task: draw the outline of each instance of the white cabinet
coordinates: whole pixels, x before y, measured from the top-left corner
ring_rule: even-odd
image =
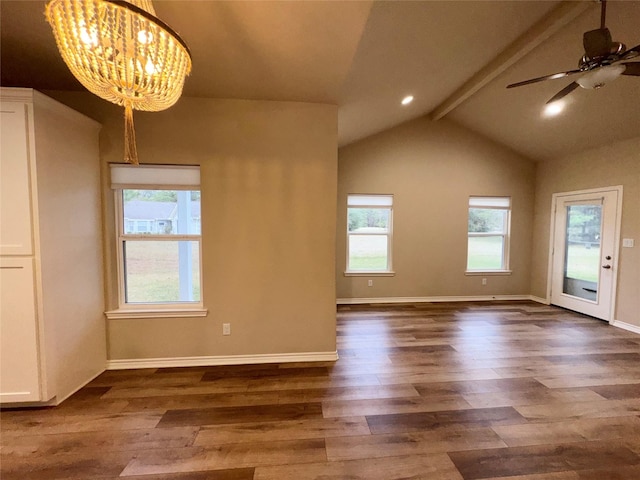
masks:
[[[102,259],[99,140],[100,124],[31,89],[0,88],[1,149],[0,156],[0,403],[57,404],[104,370],[106,363]]]
[[[0,255],[32,255],[31,223],[31,191],[29,177],[29,158],[28,154],[29,146],[27,104],[15,102],[2,102],[0,113],[2,140],[0,154],[0,220]]]
[[[0,363],[1,367],[0,384],[0,399],[4,402],[41,401],[39,377],[38,340],[36,317],[34,271],[32,258],[15,258],[0,258],[0,314],[2,319],[0,333]]]

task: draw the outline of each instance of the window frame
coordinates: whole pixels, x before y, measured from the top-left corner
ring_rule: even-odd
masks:
[[[511,274],[510,265],[511,216],[512,208],[512,198],[509,196],[482,196],[472,195],[468,197],[467,220],[467,250],[465,275],[507,275]],[[469,269],[469,239],[472,237],[502,237],[502,263],[501,268],[495,269],[489,269],[485,268],[479,269]],[[469,217],[471,209],[497,210],[506,212],[502,233],[494,232],[469,232]],[[492,199],[494,201],[507,201],[509,205],[505,206],[491,204]],[[473,200],[477,200],[477,204],[472,205]],[[482,201],[486,201],[483,205]]]
[[[347,194],[346,225],[346,266],[344,276],[391,276],[395,275],[392,265],[393,237],[393,218],[394,194]],[[351,236],[372,236],[387,236],[387,268],[384,270],[352,270],[349,268],[350,262],[350,244]],[[389,210],[389,215],[388,228],[386,233],[376,232],[354,233],[349,231],[349,208]],[[377,197],[390,199],[390,205],[368,204],[349,205],[349,201],[351,197]]]
[[[164,318],[187,317],[199,317],[207,315],[207,309],[204,308],[202,250],[202,230],[196,234],[126,233],[124,210],[123,191],[131,189],[146,190],[198,191],[202,192],[199,182],[181,185],[162,183],[111,184],[114,196],[115,244],[118,305],[117,309],[105,312],[108,319],[137,318]],[[189,241],[196,242],[198,246],[200,293],[199,301],[142,303],[126,303],[126,291],[125,245],[126,241]],[[148,168],[153,169],[166,169],[195,168],[167,165],[129,167],[137,170],[134,175],[138,176],[142,173],[138,169]],[[199,218],[201,226],[202,211]],[[126,166],[116,165],[122,169]]]

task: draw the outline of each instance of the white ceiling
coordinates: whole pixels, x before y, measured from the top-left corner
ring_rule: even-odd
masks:
[[[640,77],[623,77],[597,91],[577,90],[571,94],[567,111],[552,120],[539,116],[544,102],[571,81],[565,78],[506,91],[508,83],[576,67],[582,52],[582,32],[599,27],[599,5],[591,0],[579,3],[580,14],[530,52],[518,47],[517,62],[510,66],[502,60],[504,50],[532,37],[531,27],[556,15],[563,2],[555,1],[274,1],[154,0],[157,15],[181,34],[193,53],[193,72],[185,84],[185,96],[330,103],[339,104],[339,141],[342,146],[408,120],[431,113],[487,65],[502,65],[500,73],[446,116],[535,160],[550,158],[640,135]],[[0,69],[2,86],[19,86],[50,90],[82,90],[59,57],[50,29],[43,17],[45,1],[0,1],[1,62]],[[640,43],[640,1],[609,1],[607,23],[615,39],[631,47]],[[405,94],[415,95],[415,102],[404,108],[399,103]],[[535,44],[525,42],[529,49]]]

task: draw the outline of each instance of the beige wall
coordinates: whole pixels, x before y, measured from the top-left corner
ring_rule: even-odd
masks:
[[[201,165],[203,214],[203,297],[210,314],[205,318],[113,320],[108,323],[109,359],[117,359],[335,351],[335,297],[344,298],[522,295],[545,297],[550,200],[553,192],[621,184],[625,187],[622,236],[640,241],[638,156],[640,139],[539,165],[452,122],[417,119],[339,150],[339,163],[335,155],[337,107],[296,103],[184,98],[168,112],[135,114],[138,148],[142,162]],[[346,253],[346,197],[348,193],[385,193],[394,195],[394,277],[345,277]],[[511,276],[486,276],[489,284],[481,286],[481,277],[465,275],[467,203],[469,195],[511,196],[513,201],[511,240]],[[117,307],[112,194],[108,187],[108,162],[122,161],[122,110],[85,94],[56,93],[57,98],[104,123],[101,138],[105,224],[108,309]],[[637,249],[621,249],[617,319],[638,325],[639,271]],[[232,336],[221,336],[221,323],[231,322]],[[367,279],[374,278],[374,287],[367,287]]]
[[[422,297],[441,296],[527,295],[530,291],[530,263],[535,171],[534,163],[466,129],[446,120],[432,122],[426,119],[418,119],[341,149],[339,153],[336,280],[338,298]],[[393,261],[394,277],[349,277],[344,275],[346,264],[346,197],[350,193],[394,194]],[[471,195],[512,196],[511,260],[512,276],[487,276],[487,286],[481,286],[481,277],[465,275],[466,262],[468,200]],[[371,288],[366,285],[371,278],[375,281]]]
[[[550,228],[550,217],[552,194],[556,193],[619,185],[623,185],[623,198],[621,238],[634,238],[636,247],[632,248],[620,248],[618,271],[618,287],[614,319],[640,327],[640,256],[638,252],[640,248],[640,137],[634,139],[562,158],[539,163],[537,171],[532,274],[532,294],[544,298],[547,294],[548,256]]]
[[[201,165],[203,298],[209,313],[206,318],[112,320],[108,322],[109,359],[120,359],[317,352],[335,352],[335,224],[337,169],[337,106],[284,102],[182,98],[175,106],[164,112],[134,114],[140,163]],[[103,167],[109,162],[121,162],[123,154],[122,110],[85,95],[57,93],[57,97],[102,122],[101,149]],[[106,256],[108,309],[117,307],[113,220],[113,197],[108,188],[108,172],[103,168],[103,182],[108,246]],[[222,322],[231,322],[231,336],[222,336]]]

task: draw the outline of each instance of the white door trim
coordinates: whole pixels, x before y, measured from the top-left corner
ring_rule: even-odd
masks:
[[[622,214],[623,192],[623,185],[612,186],[597,188],[566,192],[561,192],[552,194],[552,198],[550,214],[550,231],[548,255],[547,296],[547,301],[551,303],[551,298],[553,267],[553,255],[555,235],[555,214],[558,200],[567,197],[589,194],[595,194],[607,192],[617,192],[617,201],[615,221],[613,267],[615,274],[612,279],[611,300],[609,315],[609,323],[612,324],[615,320],[615,313],[617,294],[618,268],[618,261],[620,250],[620,238]]]

